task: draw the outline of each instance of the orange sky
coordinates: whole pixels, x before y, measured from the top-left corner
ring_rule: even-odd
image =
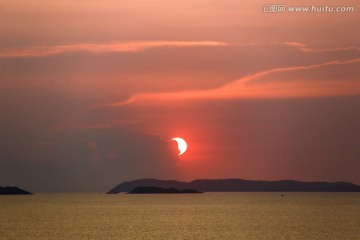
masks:
[[[353,13],[262,13],[262,6],[270,2],[226,0],[179,0],[103,1],[95,0],[76,2],[67,0],[45,1],[12,1],[0,0],[0,134],[0,170],[0,180],[0,185],[19,185],[38,191],[104,191],[121,181],[147,177],[186,180],[204,178],[293,179],[309,181],[315,180],[360,182],[358,174],[360,152],[358,148],[360,112],[356,110],[360,103],[360,41],[359,3],[355,1],[275,1],[270,3],[300,6],[355,6]],[[179,158],[169,140],[176,136],[187,139],[189,151]]]

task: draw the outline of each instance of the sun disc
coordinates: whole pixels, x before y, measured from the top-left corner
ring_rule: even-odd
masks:
[[[185,140],[181,138],[177,137],[172,139],[172,140],[176,141],[178,145],[179,155],[182,155],[187,149],[187,144]]]

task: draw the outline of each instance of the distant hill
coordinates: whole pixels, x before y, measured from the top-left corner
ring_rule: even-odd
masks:
[[[199,193],[203,193],[193,189],[189,189],[179,190],[175,188],[164,188],[158,187],[151,186],[147,187],[137,187],[130,191],[129,194],[184,194]]]
[[[33,194],[29,192],[16,187],[1,187],[0,185],[0,195],[26,195]]]
[[[183,182],[171,180],[143,179],[125,182],[120,184],[108,191],[108,194],[114,194],[124,192],[129,192],[137,187],[144,186],[148,186],[164,188],[176,188],[181,190],[188,189],[196,189],[205,192],[360,192],[360,186],[346,182],[303,182],[291,180],[269,181],[260,181],[237,179],[206,179],[196,180],[189,182]]]

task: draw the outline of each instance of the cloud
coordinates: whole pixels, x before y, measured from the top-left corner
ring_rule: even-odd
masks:
[[[273,42],[276,44],[283,44],[289,46],[295,47],[297,48],[301,48],[307,46],[303,43],[297,42],[282,42],[284,43],[278,42]]]
[[[218,41],[135,41],[133,42],[120,42],[98,43],[81,43],[67,44],[48,46],[32,46],[13,48],[6,48],[0,49],[0,58],[12,58],[35,57],[44,57],[69,53],[80,52],[84,52],[96,54],[107,53],[136,52],[143,51],[154,48],[163,48],[198,47],[217,47],[221,46],[254,47],[259,46],[276,45],[289,46],[303,52],[313,52],[311,53],[319,52],[346,51],[360,51],[360,48],[355,47],[320,49],[309,48],[306,44],[297,42],[273,42],[268,44],[264,43],[229,43]]]
[[[339,71],[345,75],[349,69],[340,69],[344,66],[351,66],[350,68],[354,70],[359,69],[360,58],[346,61],[333,61],[317,64],[305,66],[298,66],[278,68],[262,71],[248,75],[237,80],[216,88],[204,90],[191,90],[178,92],[160,93],[153,94],[151,93],[143,93],[137,94],[125,101],[111,104],[101,105],[105,107],[113,106],[113,107],[125,105],[140,101],[144,102],[149,101],[178,100],[185,99],[235,99],[278,98],[309,97],[334,96],[345,95],[356,95],[360,94],[360,81],[349,81],[346,79],[329,80],[332,76],[326,76],[326,72],[330,72],[331,68],[340,67]],[[312,75],[319,75],[319,73],[325,73],[322,79],[310,81],[308,71],[312,71]],[[282,74],[282,81],[276,80],[281,77],[273,77],[277,74]],[[291,75],[295,72],[297,73],[297,81],[293,81],[294,76]]]
[[[11,58],[34,57],[45,57],[49,56],[75,52],[85,52],[97,54],[102,53],[130,52],[137,52],[142,51],[153,48],[176,47],[209,47],[226,46],[227,44],[223,42],[211,41],[140,41],[138,42],[124,42],[102,43],[82,43],[62,45],[48,46],[32,46],[20,48],[5,48],[0,51],[0,58]]]
[[[4,184],[21,186],[35,192],[47,191],[51,192],[62,191],[100,191],[104,192],[122,181],[138,178],[159,178],[163,179],[178,178],[180,173],[178,166],[179,160],[177,150],[173,147],[174,143],[155,135],[141,135],[118,128],[110,129],[80,129],[69,134],[62,132],[45,139],[37,139],[33,141],[25,141],[13,143],[3,140],[0,146],[2,159],[0,163],[0,181]]]
[[[359,47],[355,47],[329,48],[319,49],[308,47],[306,44],[298,42],[273,42],[273,44],[282,45],[284,45],[296,48],[301,51],[303,52],[310,53],[317,53],[336,52],[342,52],[351,51],[360,52],[360,48]]]
[[[174,147],[172,142],[165,140],[159,136],[153,135],[143,135],[130,144],[119,153],[118,161],[122,163],[121,165],[124,171],[123,175],[127,172],[132,174],[127,178],[136,177],[140,178],[143,177],[148,178],[152,177],[159,178],[167,178],[179,176],[176,166],[177,166],[179,160],[177,155],[178,151]]]
[[[333,52],[350,51],[355,51],[360,52],[360,48],[358,47],[353,47],[337,48],[333,48],[319,49],[309,48],[305,46],[304,47],[300,47],[299,49],[304,52],[323,53],[321,52]]]

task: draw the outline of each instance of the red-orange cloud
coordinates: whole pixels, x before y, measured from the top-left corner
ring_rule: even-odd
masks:
[[[97,43],[93,44],[89,43],[81,43],[64,45],[46,46],[32,46],[20,48],[8,48],[0,50],[0,58],[10,58],[33,57],[44,57],[52,55],[57,55],[66,53],[77,52],[102,53],[119,52],[137,52],[152,48],[171,47],[207,47],[226,46],[227,44],[223,42],[211,41],[140,41],[138,42],[124,42],[102,43]]]
[[[360,65],[360,58],[347,61],[334,61],[318,64],[306,66],[298,66],[272,69],[252,74],[217,88],[205,90],[190,90],[186,91],[154,94],[150,93],[143,93],[137,94],[126,101],[105,105],[108,106],[119,106],[137,102],[142,102],[171,100],[194,99],[221,99],[276,98],[311,97],[333,96],[346,95],[356,95],[360,94],[360,81],[348,81],[347,79],[337,80],[328,80],[326,77],[322,79],[309,79],[309,75],[301,79],[303,74],[310,70],[316,70],[322,72],[326,72],[330,68],[335,66]],[[288,79],[288,81],[278,81],[274,78],[276,74],[283,74],[282,78],[286,78],[288,73],[291,73],[295,71],[300,71],[298,80]],[[360,69],[360,66],[354,66],[355,69]]]

